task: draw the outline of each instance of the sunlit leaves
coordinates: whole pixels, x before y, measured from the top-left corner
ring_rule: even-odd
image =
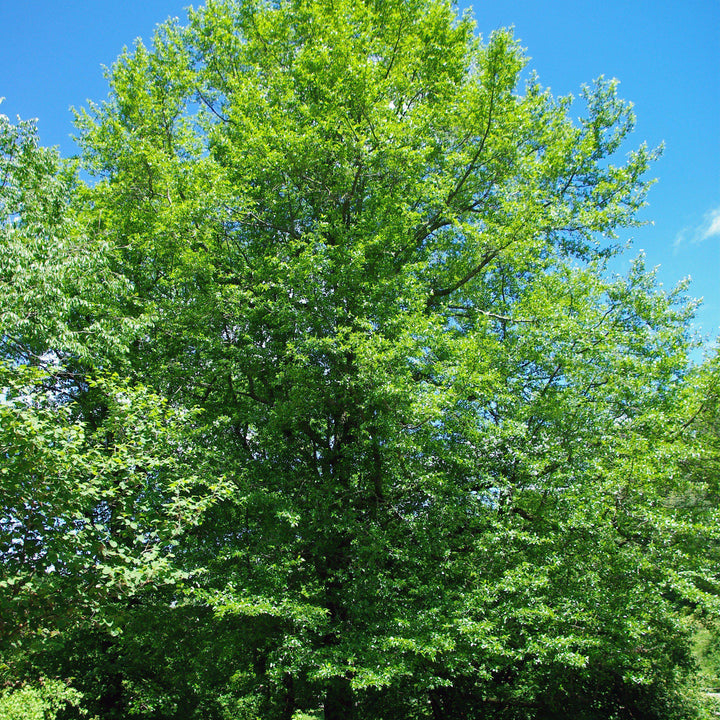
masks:
[[[190,419],[144,389],[121,383],[118,378],[102,379],[95,384],[104,403],[104,420],[94,425],[76,416],[75,402],[55,389],[58,378],[29,366],[2,366],[3,401],[0,405],[0,452],[4,458],[0,470],[3,492],[0,522],[0,551],[4,559],[1,585],[5,588],[3,616],[7,641],[49,627],[62,628],[81,622],[91,608],[94,612],[111,598],[131,596],[146,587],[181,581],[189,575],[173,565],[174,550],[181,537],[200,520],[205,509],[223,492],[223,481],[185,472],[184,463],[194,463],[199,471],[202,462],[196,452],[183,446],[183,428]]]

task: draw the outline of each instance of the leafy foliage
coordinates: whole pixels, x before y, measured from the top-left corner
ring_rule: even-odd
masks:
[[[77,707],[82,697],[78,692],[57,681],[42,681],[38,687],[25,686],[20,689],[3,694],[0,698],[0,719],[5,720],[52,720],[68,704]]]
[[[688,615],[717,612],[716,438],[713,363],[693,372],[687,357],[692,307],[681,288],[665,294],[639,257],[623,278],[608,272],[620,232],[632,226],[650,185],[644,176],[657,153],[643,146],[621,158],[634,121],[631,108],[603,78],[582,91],[583,119],[571,121],[572,98],[555,98],[533,77],[519,89],[525,58],[511,34],[500,30],[483,43],[447,3],[422,0],[212,3],[190,13],[188,27],[165,23],[149,48],[138,42],[109,71],[110,96],[77,115],[84,162],[98,182],[83,187],[52,153],[36,148],[30,128],[5,126],[6,202],[3,325],[2,522],[3,614],[16,629],[7,644],[13,676],[73,676],[90,712],[106,717],[301,718],[690,718],[695,711],[683,688],[693,671]],[[68,199],[39,213],[18,194],[24,172]]]

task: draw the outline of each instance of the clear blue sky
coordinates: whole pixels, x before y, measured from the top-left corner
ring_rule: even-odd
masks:
[[[513,26],[543,84],[557,94],[577,93],[582,85],[601,75],[620,79],[620,94],[635,104],[638,119],[633,145],[646,141],[652,146],[665,142],[665,152],[652,173],[658,178],[642,217],[655,225],[627,232],[620,239],[633,238],[632,254],[645,250],[648,266],[660,265],[659,279],[669,288],[686,275],[692,277],[691,294],[706,301],[698,316],[697,328],[712,341],[720,331],[720,2],[713,0],[563,0],[542,3],[534,0],[494,0],[473,5],[479,32],[486,37],[496,27]],[[0,0],[0,96],[6,97],[0,111],[10,117],[37,118],[42,143],[59,146],[63,155],[73,155],[71,106],[82,107],[88,99],[100,101],[108,94],[102,70],[139,36],[148,42],[156,24],[171,16],[185,20],[187,1],[169,0]]]

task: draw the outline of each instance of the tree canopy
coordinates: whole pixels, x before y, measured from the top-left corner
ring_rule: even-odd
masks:
[[[39,699],[38,678],[64,681],[65,717],[348,719],[441,718],[701,718],[688,689],[694,671],[690,640],[693,619],[715,617],[718,591],[717,360],[695,369],[689,359],[692,306],[681,287],[665,293],[639,256],[623,276],[610,271],[651,185],[646,173],[658,152],[643,145],[626,153],[635,117],[610,80],[599,79],[574,98],[556,98],[529,73],[520,45],[507,30],[479,39],[471,18],[436,0],[305,0],[209,2],[181,24],[160,25],[152,44],[125,51],[108,73],[109,98],[76,114],[82,166],[95,180],[81,182],[75,166],[39,147],[33,126],[0,119],[0,318],[1,376],[0,643],[5,683]]]

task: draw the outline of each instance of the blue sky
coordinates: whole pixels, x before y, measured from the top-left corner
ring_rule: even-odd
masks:
[[[543,84],[557,94],[578,94],[582,85],[602,75],[620,79],[620,95],[634,103],[638,121],[631,145],[665,143],[665,151],[652,173],[658,180],[640,217],[655,224],[623,233],[620,240],[634,240],[629,257],[643,249],[649,266],[660,265],[659,278],[667,289],[689,275],[692,279],[690,294],[705,299],[697,318],[697,329],[712,342],[720,332],[720,3],[716,0],[562,0],[550,2],[493,0],[472,5],[480,34],[487,37],[494,28],[513,26]],[[138,36],[149,42],[155,25],[171,16],[184,20],[189,2],[167,0],[0,0],[0,97],[6,97],[0,111],[10,117],[37,118],[42,144],[58,146],[65,157],[74,154],[71,106],[82,107],[88,99],[101,101],[108,92],[101,66],[110,66],[124,46],[130,46]]]

